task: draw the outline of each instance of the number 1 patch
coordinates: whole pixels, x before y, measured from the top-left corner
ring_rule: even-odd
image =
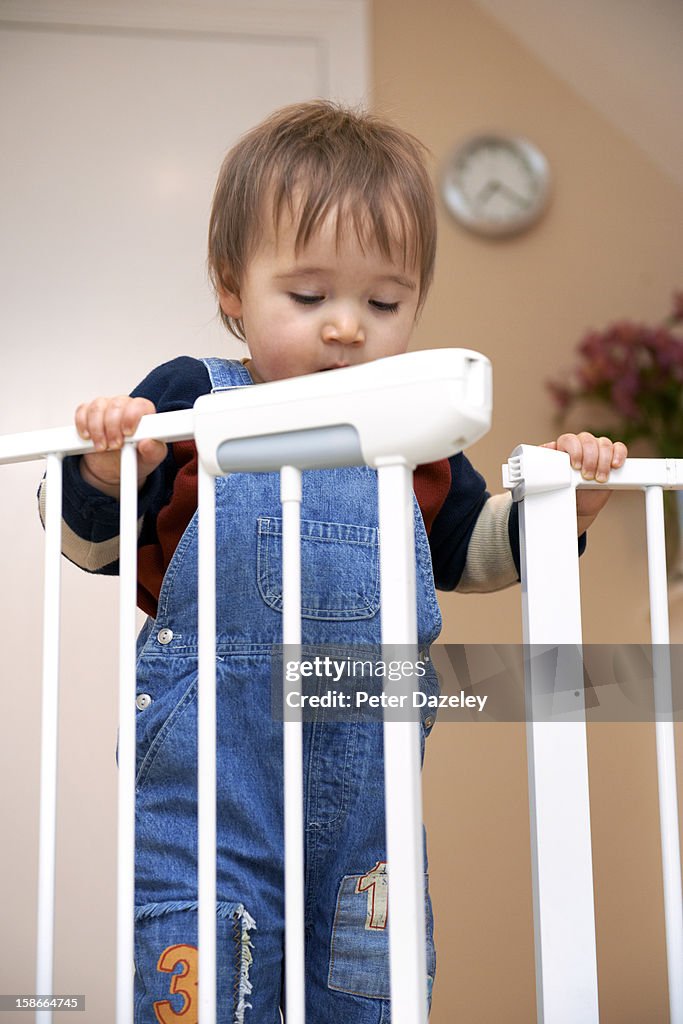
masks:
[[[386,929],[388,912],[388,885],[387,862],[383,861],[378,861],[371,870],[357,880],[355,892],[359,894],[367,892],[367,904],[365,930],[379,930]]]

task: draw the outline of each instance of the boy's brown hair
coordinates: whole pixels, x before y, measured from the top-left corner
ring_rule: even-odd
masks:
[[[436,219],[433,187],[424,163],[425,147],[411,134],[370,113],[353,110],[322,99],[281,108],[243,136],[228,153],[221,167],[213,199],[209,230],[208,269],[215,289],[239,294],[241,279],[251,255],[259,241],[263,218],[270,202],[276,232],[284,206],[298,219],[295,249],[303,248],[330,211],[336,211],[337,240],[346,224],[352,223],[361,246],[373,242],[385,257],[396,258],[397,251],[405,266],[420,270],[418,311],[422,306],[432,280],[436,243]],[[233,333],[244,340],[243,324],[221,312],[222,320]]]

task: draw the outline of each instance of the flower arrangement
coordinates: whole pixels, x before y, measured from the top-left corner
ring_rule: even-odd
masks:
[[[602,331],[590,331],[577,346],[578,361],[571,375],[563,381],[548,381],[547,386],[555,401],[560,419],[564,420],[571,408],[580,403],[588,407],[587,411],[596,417],[596,425],[585,428],[597,435],[609,433],[628,444],[640,439],[647,441],[658,457],[683,457],[683,291],[674,295],[672,313],[659,325],[654,327],[627,321],[616,322]]]
[[[556,404],[560,423],[564,422],[572,409],[580,404],[585,428],[598,436],[607,434],[630,445],[641,440],[650,450],[647,454],[665,458],[683,458],[683,291],[674,294],[671,313],[658,325],[653,327],[629,321],[619,321],[600,331],[591,330],[577,346],[578,359],[572,372],[562,380],[549,380],[546,385]],[[683,540],[683,492],[666,491],[665,496],[667,531],[667,562],[677,576],[682,576],[681,547]]]

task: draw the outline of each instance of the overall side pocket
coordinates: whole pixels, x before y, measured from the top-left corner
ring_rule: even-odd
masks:
[[[384,1000],[390,999],[389,945],[388,924],[389,903],[388,896],[388,876],[385,862],[378,862],[370,873],[363,875],[347,875],[340,882],[331,939],[328,984],[329,988],[355,995]],[[428,889],[428,875],[424,875],[426,941],[426,956],[429,994],[433,982],[436,966],[436,957],[433,939],[433,919],[431,902]]]

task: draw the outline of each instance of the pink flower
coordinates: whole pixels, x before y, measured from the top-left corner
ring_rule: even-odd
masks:
[[[638,416],[639,410],[635,399],[639,390],[639,381],[638,376],[634,373],[629,373],[622,376],[615,384],[612,390],[612,398],[617,411],[626,418],[634,418]]]
[[[637,438],[649,439],[661,453],[683,452],[683,336],[678,328],[683,322],[683,290],[674,294],[672,315],[658,327],[624,320],[614,322],[601,331],[590,330],[577,345],[577,358],[573,371],[547,385],[559,412],[564,416],[577,401],[588,401],[598,409],[601,404],[608,413],[609,432],[629,443]],[[597,422],[591,429],[602,429]]]
[[[664,371],[669,371],[678,366],[683,366],[683,339],[678,338],[670,331],[662,326],[653,332],[652,343],[656,362],[659,368]]]
[[[547,381],[546,384],[547,389],[551,394],[560,411],[565,411],[571,403],[572,395],[568,387],[558,382],[552,381]]]

